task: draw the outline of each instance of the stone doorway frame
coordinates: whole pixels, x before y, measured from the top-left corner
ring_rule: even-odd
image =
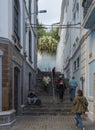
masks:
[[[94,74],[94,84],[93,93],[94,91],[93,96],[94,99],[93,102],[94,100],[93,104],[93,108],[94,112],[93,110],[94,116],[94,122],[95,120],[95,72]]]
[[[20,70],[16,65],[14,68],[14,107],[17,112],[18,110],[18,103],[19,97],[19,93],[20,79]]]
[[[2,60],[3,52],[4,51],[0,50],[0,111],[2,111]]]

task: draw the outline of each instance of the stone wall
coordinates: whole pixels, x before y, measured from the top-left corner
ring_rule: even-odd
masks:
[[[13,88],[13,76],[14,78],[13,73],[13,68],[14,70],[13,66],[13,62],[17,62],[16,64],[22,65],[23,59],[21,55],[15,47],[15,45],[14,47],[11,43],[7,44],[0,43],[0,48],[3,52],[4,54],[2,60],[2,110],[5,111],[12,109],[13,105],[12,106],[13,99],[12,94],[13,90],[12,86]]]
[[[10,77],[9,79],[10,75],[9,77],[10,71],[9,73],[10,68],[9,67],[10,65],[8,51],[8,44],[4,44],[0,43],[0,48],[3,52],[4,54],[2,60],[2,107],[3,111],[8,110],[9,110],[10,106],[9,101],[10,103],[10,93],[11,95],[10,88],[10,79],[9,81]]]

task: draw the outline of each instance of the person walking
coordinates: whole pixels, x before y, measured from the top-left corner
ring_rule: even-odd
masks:
[[[64,101],[63,100],[64,93],[66,88],[66,85],[64,80],[62,76],[63,75],[60,75],[58,80],[56,82],[57,85],[56,86],[58,91],[60,102]]]
[[[77,80],[76,82],[74,75],[70,81],[69,79],[69,87],[70,91],[69,89],[70,95],[70,99],[72,102],[75,96],[76,90],[76,88],[78,85]]]
[[[48,87],[51,80],[49,76],[47,75],[43,77],[44,86],[44,90],[48,93]]]
[[[80,126],[81,130],[85,130],[85,127],[82,121],[81,115],[86,113],[87,111],[88,113],[88,102],[85,96],[83,96],[83,94],[82,90],[78,90],[77,93],[77,94],[74,99],[73,102],[73,106],[72,110],[75,114],[76,112],[76,118],[75,116],[76,124],[77,127]]]
[[[53,80],[55,77],[55,67],[53,67],[52,72]]]

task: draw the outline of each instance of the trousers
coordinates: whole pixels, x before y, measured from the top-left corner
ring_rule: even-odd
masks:
[[[76,88],[70,88],[70,99],[72,102],[75,96]]]
[[[84,127],[81,117],[82,114],[80,113],[76,113],[76,119],[75,117],[76,121],[76,125],[78,126],[79,124],[81,128],[85,128]]]

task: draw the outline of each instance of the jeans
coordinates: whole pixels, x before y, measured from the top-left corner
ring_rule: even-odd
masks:
[[[76,119],[75,117],[76,121],[76,123],[77,127],[79,124],[81,128],[85,128],[84,127],[81,117],[81,113],[76,113]]]
[[[75,96],[76,88],[70,88],[70,99],[72,102]]]

